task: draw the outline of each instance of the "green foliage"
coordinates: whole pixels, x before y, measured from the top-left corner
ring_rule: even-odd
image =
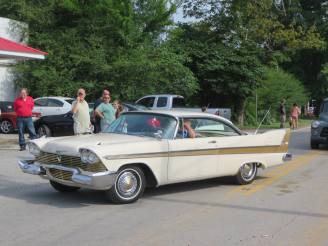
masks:
[[[176,94],[180,94],[188,97],[197,90],[198,86],[195,77],[189,69],[183,65],[184,61],[184,57],[176,54],[163,45],[158,47],[141,47],[132,51],[121,57],[113,63],[110,71],[112,75],[111,80],[113,85],[118,85],[116,92],[119,92],[119,97],[133,100],[148,94],[169,93]]]
[[[265,66],[280,68],[280,67],[296,75],[306,86],[311,92],[314,97],[321,97],[325,87],[323,77],[319,75],[322,64],[328,62],[327,57],[326,45],[328,36],[327,21],[328,6],[325,1],[283,0],[279,1],[271,0],[265,0],[261,1],[255,0],[213,0],[209,1],[197,0],[184,0],[183,3],[184,10],[186,15],[194,17],[198,19],[198,25],[206,26],[211,33],[211,37],[214,42],[222,43],[233,48],[237,47],[253,55],[256,50],[257,56]],[[239,118],[242,117],[243,110],[237,112]]]
[[[226,106],[233,107],[234,112],[236,112],[236,119],[240,124],[243,120],[243,111],[246,98],[253,95],[255,89],[259,84],[262,78],[263,68],[258,58],[257,50],[250,46],[233,46],[218,40],[215,34],[205,23],[200,24],[182,25],[171,33],[169,44],[175,48],[177,53],[189,57],[187,65],[197,78],[199,82],[200,91],[195,97],[198,102],[202,105],[221,106]]]
[[[305,89],[303,84],[292,75],[280,69],[265,68],[265,78],[257,90],[258,106],[258,121],[260,121],[266,111],[271,107],[270,114],[268,118],[266,123],[269,123],[275,120],[279,120],[279,111],[278,111],[280,102],[282,99],[286,99],[286,110],[287,116],[294,102],[301,106],[306,104],[309,99],[308,94]],[[246,112],[246,120],[248,124],[254,124],[255,120],[255,97],[248,99]]]
[[[99,0],[89,1],[67,0],[51,0],[37,1],[14,0],[0,2],[0,15],[28,23],[28,29],[26,33],[30,45],[50,53],[45,61],[28,61],[17,64],[17,85],[29,87],[33,96],[57,95],[73,96],[78,87],[85,87],[91,98],[97,97],[96,93],[104,87],[109,87],[114,95],[118,95],[125,99],[132,99],[150,92],[155,92],[159,89],[163,92],[174,92],[189,95],[198,88],[193,74],[183,65],[184,57],[173,53],[165,45],[160,42],[161,36],[168,26],[172,24],[171,17],[176,7],[167,0],[153,0],[149,1],[139,0]]]
[[[258,96],[259,108],[265,109],[271,106],[274,112],[278,112],[276,111],[282,98],[286,99],[286,108],[291,108],[293,103],[296,103],[300,105],[304,105],[308,100],[308,95],[303,84],[292,75],[280,69],[273,69],[267,68],[265,72],[265,79],[262,83],[261,87],[257,89]]]
[[[193,104],[232,107],[239,125],[243,123],[244,114],[248,121],[255,121],[254,98],[256,89],[259,97],[259,114],[272,105],[272,119],[281,98],[286,98],[289,106],[293,101],[303,105],[309,96],[319,99],[327,94],[328,88],[328,54],[326,49],[328,36],[328,6],[325,1],[309,0],[207,0],[181,0],[177,1],[163,0],[96,0],[92,1],[74,0],[2,0],[0,4],[0,16],[11,18],[28,24],[28,31],[24,30],[31,46],[47,51],[49,55],[45,61],[33,61],[21,62],[17,67],[17,84],[29,87],[33,96],[48,95],[73,95],[78,87],[85,87],[94,99],[100,88],[109,87],[114,95],[123,99],[132,100],[149,93],[171,93],[184,94]],[[172,15],[176,10],[175,2],[182,2],[186,15],[198,18],[197,22],[190,23],[172,28]]]

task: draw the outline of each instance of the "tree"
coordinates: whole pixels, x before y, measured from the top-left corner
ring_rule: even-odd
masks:
[[[110,87],[114,95],[119,95],[123,98],[133,100],[137,96],[158,89],[158,81],[163,80],[161,91],[165,92],[176,91],[168,81],[172,80],[175,85],[179,84],[179,88],[184,88],[183,92],[187,95],[193,92],[197,87],[195,79],[188,69],[181,64],[184,58],[176,55],[164,47],[165,52],[161,52],[162,46],[160,37],[172,22],[170,17],[175,10],[175,5],[166,0],[153,0],[149,1],[139,0],[96,0],[92,1],[74,0],[46,0],[42,1],[22,0],[0,1],[0,15],[27,23],[29,28],[25,30],[29,45],[48,51],[49,55],[44,62],[29,61],[18,64],[16,71],[18,85],[28,86],[33,96],[58,95],[72,96],[78,87],[85,87],[92,98],[102,87]],[[169,73],[162,72],[164,64],[171,68]],[[146,85],[139,88],[137,83],[142,81]],[[138,88],[138,92],[133,95],[130,91]]]
[[[171,33],[169,44],[175,48],[177,53],[183,54],[189,58],[186,64],[192,71],[198,79],[200,90],[197,96],[199,101],[202,105],[221,106],[226,105],[231,106],[232,104],[235,113],[235,117],[239,124],[243,124],[244,118],[245,103],[247,98],[253,95],[255,89],[258,86],[262,76],[262,66],[257,56],[257,51],[252,49],[252,47],[241,47],[228,45],[216,39],[216,36],[206,24],[195,24],[191,25],[182,25]]]
[[[303,84],[292,75],[280,69],[265,68],[265,78],[262,83],[262,86],[257,90],[259,105],[259,109],[265,109],[271,107],[275,112],[278,107],[280,102],[283,98],[286,99],[286,109],[290,109],[294,102],[300,105],[305,105],[309,99],[308,94]]]
[[[265,0],[261,1],[253,0],[248,1],[240,0],[213,0],[209,1],[197,0],[184,0],[183,4],[186,15],[198,18],[200,25],[206,25],[211,34],[212,42],[224,43],[226,47],[247,51],[254,55],[254,50],[263,65],[276,68],[282,67],[287,71],[295,72],[296,76],[304,81],[313,88],[313,93],[316,93],[317,85],[321,83],[320,81],[314,85],[313,81],[318,81],[315,77],[320,71],[322,61],[312,59],[308,61],[306,56],[301,57],[297,66],[292,64],[302,55],[311,52],[314,59],[316,54],[321,54],[324,49],[326,42],[320,34],[323,33],[320,27],[326,25],[327,6],[323,3],[319,1],[287,0]],[[320,18],[315,17],[313,12],[321,14]],[[238,98],[244,97],[240,94]],[[251,93],[246,95],[251,96]]]

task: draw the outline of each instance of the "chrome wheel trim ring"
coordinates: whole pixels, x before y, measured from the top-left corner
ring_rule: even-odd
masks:
[[[43,126],[41,126],[38,131],[39,136],[46,136],[46,134],[45,130]]]
[[[246,163],[241,166],[240,171],[241,176],[245,181],[249,181],[253,179],[256,171],[256,164],[254,163]]]
[[[115,184],[115,188],[119,197],[124,200],[131,200],[135,198],[139,193],[141,188],[141,178],[138,172],[137,172],[133,169],[124,169],[118,176]]]
[[[12,126],[11,122],[10,122],[6,120],[5,120],[1,122],[1,131],[4,133],[9,133],[11,130]]]

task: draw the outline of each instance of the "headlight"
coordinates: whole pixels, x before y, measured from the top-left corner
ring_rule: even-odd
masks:
[[[96,163],[100,161],[96,154],[89,150],[85,149],[84,149],[80,151],[81,160],[83,163],[92,164]]]
[[[30,142],[31,143],[28,143],[29,152],[33,155],[35,156],[39,156],[41,151],[39,147],[34,143]]]
[[[313,121],[311,125],[313,129],[314,128],[318,128],[320,124],[320,122],[318,121]]]

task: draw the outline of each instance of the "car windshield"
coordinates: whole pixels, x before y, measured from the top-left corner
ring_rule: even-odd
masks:
[[[114,133],[132,135],[152,137],[163,139],[173,139],[175,133],[177,122],[175,118],[167,115],[156,114],[146,113],[127,113],[123,114],[110,125],[105,132],[110,133]]]

